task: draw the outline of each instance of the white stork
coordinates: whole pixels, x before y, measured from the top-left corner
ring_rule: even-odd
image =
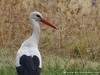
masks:
[[[17,74],[20,75],[40,75],[40,71],[42,67],[42,61],[40,53],[38,49],[39,38],[40,30],[39,22],[42,22],[50,26],[55,29],[58,29],[56,27],[45,19],[43,17],[39,12],[32,12],[29,16],[29,20],[31,21],[32,25],[32,26],[34,29],[34,30],[31,37],[22,43],[21,47],[20,48],[17,53],[16,58],[16,66]]]

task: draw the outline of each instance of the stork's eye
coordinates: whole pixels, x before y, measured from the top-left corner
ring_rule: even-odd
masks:
[[[42,17],[39,15],[35,15],[40,18]]]

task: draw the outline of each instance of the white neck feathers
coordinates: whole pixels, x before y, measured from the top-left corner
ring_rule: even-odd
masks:
[[[22,46],[27,47],[25,46],[30,47],[38,47],[39,40],[40,28],[39,23],[33,19],[30,19],[31,23],[32,23],[33,31],[32,36],[23,43]]]

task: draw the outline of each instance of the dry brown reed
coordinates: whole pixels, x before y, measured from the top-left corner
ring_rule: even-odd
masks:
[[[100,0],[96,0],[96,5],[94,6],[92,6],[91,0],[0,0],[0,48],[9,48],[18,49],[23,41],[28,38],[31,34],[33,30],[32,29],[29,21],[28,18],[29,13],[33,11],[38,11],[42,13],[44,17],[45,17],[50,21],[56,25],[59,29],[60,30],[54,30],[46,26],[42,25],[41,26],[41,31],[40,43],[39,47],[41,48],[41,51],[51,51],[55,52],[60,53],[60,52],[65,53],[67,52],[70,56],[75,57],[82,57],[80,58],[87,57],[92,59],[96,59],[100,58],[100,17],[100,4],[99,6]]]

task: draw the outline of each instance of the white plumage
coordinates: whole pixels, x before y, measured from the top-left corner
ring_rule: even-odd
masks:
[[[32,12],[29,16],[29,20],[31,21],[32,25],[32,26],[34,29],[34,30],[31,37],[22,43],[21,47],[20,48],[17,53],[16,60],[16,66],[18,75],[39,75],[41,74],[37,72],[39,72],[38,69],[38,68],[42,68],[42,61],[40,53],[38,49],[39,37],[40,31],[40,27],[38,22],[40,22],[40,21],[56,29],[58,29],[56,27],[43,18],[41,14],[38,12]]]

